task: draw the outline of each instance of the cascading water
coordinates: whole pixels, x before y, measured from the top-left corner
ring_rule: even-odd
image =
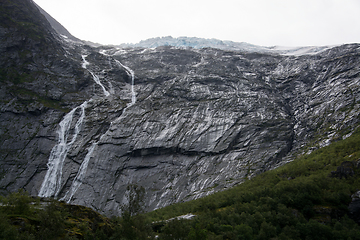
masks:
[[[128,108],[136,103],[136,93],[134,89],[134,84],[135,74],[133,70],[128,67],[124,65],[119,61],[116,59],[114,59],[116,63],[117,64],[121,67],[125,69],[129,77],[130,75],[131,79],[131,102],[127,105],[127,109]],[[104,50],[101,50],[100,53],[106,56],[110,57],[115,55],[116,53],[112,55],[110,55],[106,53],[108,51]],[[112,66],[110,59],[109,61],[109,65]]]
[[[66,114],[64,118],[60,123],[60,127],[57,132],[58,134],[58,143],[53,148],[50,155],[47,166],[48,166],[48,169],[42,184],[38,195],[41,197],[56,197],[59,193],[61,189],[61,184],[62,170],[65,158],[69,150],[75,141],[85,116],[85,109],[87,104],[87,100],[83,104],[75,108],[67,114]],[[80,115],[74,127],[72,137],[70,142],[68,142],[68,138],[70,137],[71,127],[73,120],[74,113],[80,108]]]
[[[129,107],[135,104],[136,102],[136,94],[134,88],[134,81],[135,75],[133,70],[128,67],[124,65],[119,61],[115,59],[115,61],[117,64],[125,69],[127,73],[131,78],[131,97],[132,95],[131,102],[127,107]]]
[[[65,195],[61,200],[67,201],[69,203],[72,199],[74,195],[84,181],[89,161],[92,155],[94,150],[103,137],[106,133],[101,136],[99,141],[95,143],[92,144],[90,148],[88,148],[88,152],[83,161],[74,180],[73,181],[70,188]],[[136,103],[136,94],[134,90],[134,71],[128,67],[123,65],[119,61],[115,59],[115,62],[120,66],[124,68],[129,76],[131,76],[131,94],[132,98],[131,103],[130,102],[124,110],[124,113],[127,108],[128,108]],[[86,68],[88,64],[90,63],[86,61],[84,54],[83,57],[83,68]],[[94,76],[94,75],[90,70],[89,72]],[[103,52],[100,52],[105,55],[107,55]],[[111,67],[111,63],[109,59],[109,61]]]
[[[71,186],[69,190],[61,200],[63,200],[69,202],[70,202],[73,196],[78,189],[81,185],[85,177],[89,161],[95,148],[97,144],[98,143],[93,143],[89,149],[88,148],[88,152],[83,161],[74,180],[73,181]]]
[[[38,196],[43,197],[57,197],[60,192],[62,186],[61,183],[62,174],[62,170],[66,156],[69,150],[75,141],[80,130],[82,124],[85,117],[85,109],[89,101],[85,101],[83,104],[71,110],[64,118],[59,124],[60,128],[57,130],[58,136],[58,143],[54,146],[52,150],[47,164],[48,168],[47,172],[41,186]],[[97,144],[93,144],[88,151],[88,153],[80,167],[79,172],[74,181],[75,182],[74,187],[72,186],[70,190],[66,195],[70,192],[70,199],[80,185],[77,183],[82,180],[86,170],[88,162],[96,145]],[[110,94],[105,88],[100,81],[98,76],[91,71],[86,68],[90,63],[86,59],[86,55],[82,55],[83,62],[82,67],[90,72],[93,77],[93,79],[103,90],[105,96],[109,96]],[[79,117],[73,129],[72,137],[70,142],[68,142],[68,138],[70,137],[71,133],[74,114],[79,108],[81,112]]]
[[[109,96],[110,94],[106,89],[102,83],[101,82],[98,76],[96,75],[91,71],[87,69],[87,67],[90,63],[86,60],[86,55],[82,55],[83,62],[82,66],[83,68],[88,70],[92,76],[95,82],[101,87],[103,91],[105,96]]]

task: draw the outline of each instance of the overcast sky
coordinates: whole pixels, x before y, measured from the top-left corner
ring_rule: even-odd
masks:
[[[212,38],[242,42],[265,46],[271,46],[276,45],[289,46],[330,45],[349,43],[360,43],[360,0],[205,0],[181,0],[175,1],[165,0],[33,0],[66,28],[76,37],[82,39],[104,44],[134,43],[150,38],[168,36],[178,37],[182,36],[206,38]]]

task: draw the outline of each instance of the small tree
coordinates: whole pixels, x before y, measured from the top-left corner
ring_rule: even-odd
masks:
[[[145,239],[149,237],[151,232],[145,220],[144,216],[140,214],[144,212],[144,205],[145,189],[142,187],[135,184],[131,184],[127,186],[125,195],[127,200],[127,204],[123,204],[120,208],[122,212],[122,217],[120,221],[121,227],[121,234],[123,239]]]
[[[25,215],[30,214],[30,204],[32,200],[28,193],[24,190],[23,189],[19,189],[18,192],[11,193],[7,198],[8,201],[7,204],[13,212],[15,214],[23,214]]]
[[[144,209],[144,202],[145,190],[142,186],[134,185],[136,184],[132,184],[127,186],[127,190],[125,194],[127,199],[128,203],[121,206],[122,214],[127,214],[131,216],[134,216],[138,214],[143,213]]]
[[[62,211],[57,205],[55,200],[52,200],[45,208],[44,210],[39,212],[39,216],[40,224],[37,239],[42,239],[46,240],[51,239],[57,239],[61,237],[64,237],[66,233],[65,228],[65,222],[67,213]]]
[[[136,239],[151,239],[152,232],[150,227],[145,218],[142,214],[144,210],[144,204],[145,190],[143,187],[133,184],[127,186],[127,190],[125,194],[127,200],[127,204],[121,205],[122,217],[120,221],[121,229],[120,227],[121,232],[120,234],[123,239],[135,240]]]

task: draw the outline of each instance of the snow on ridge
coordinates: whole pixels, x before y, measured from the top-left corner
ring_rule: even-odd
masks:
[[[336,46],[316,46],[294,47],[273,46],[271,47],[259,46],[243,42],[224,41],[216,39],[210,39],[191,37],[182,37],[174,38],[170,36],[165,37],[160,37],[143,40],[138,43],[132,44],[122,44],[118,46],[124,48],[131,48],[135,47],[144,48],[156,48],[162,46],[169,46],[183,48],[192,48],[196,49],[209,48],[214,48],[222,50],[241,51],[249,52],[268,53],[272,53],[284,55],[293,55],[297,56],[304,55],[311,55],[319,53],[334,47]]]
[[[337,46],[313,46],[297,47],[293,47],[277,46],[268,48],[272,50],[272,51],[277,52],[283,55],[293,55],[297,56],[306,55],[312,55],[320,53]]]
[[[215,48],[223,50],[242,50],[261,51],[263,47],[258,46],[250,44],[243,42],[239,43],[230,41],[224,41],[216,39],[208,39],[192,37],[182,37],[174,38],[169,36],[167,37],[162,37],[152,38],[145,40],[140,41],[139,43],[133,44],[121,44],[120,47],[137,47],[150,48],[154,48],[162,46],[185,47],[189,47],[197,49],[206,48]]]

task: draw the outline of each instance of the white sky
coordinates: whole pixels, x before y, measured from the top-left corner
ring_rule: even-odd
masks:
[[[242,42],[265,46],[279,45],[284,46],[331,45],[347,43],[360,43],[360,0],[205,0],[103,0],[33,0],[66,28],[73,35],[78,38],[104,44],[135,43],[150,38],[168,36],[178,37],[182,36],[206,38],[212,38]]]

